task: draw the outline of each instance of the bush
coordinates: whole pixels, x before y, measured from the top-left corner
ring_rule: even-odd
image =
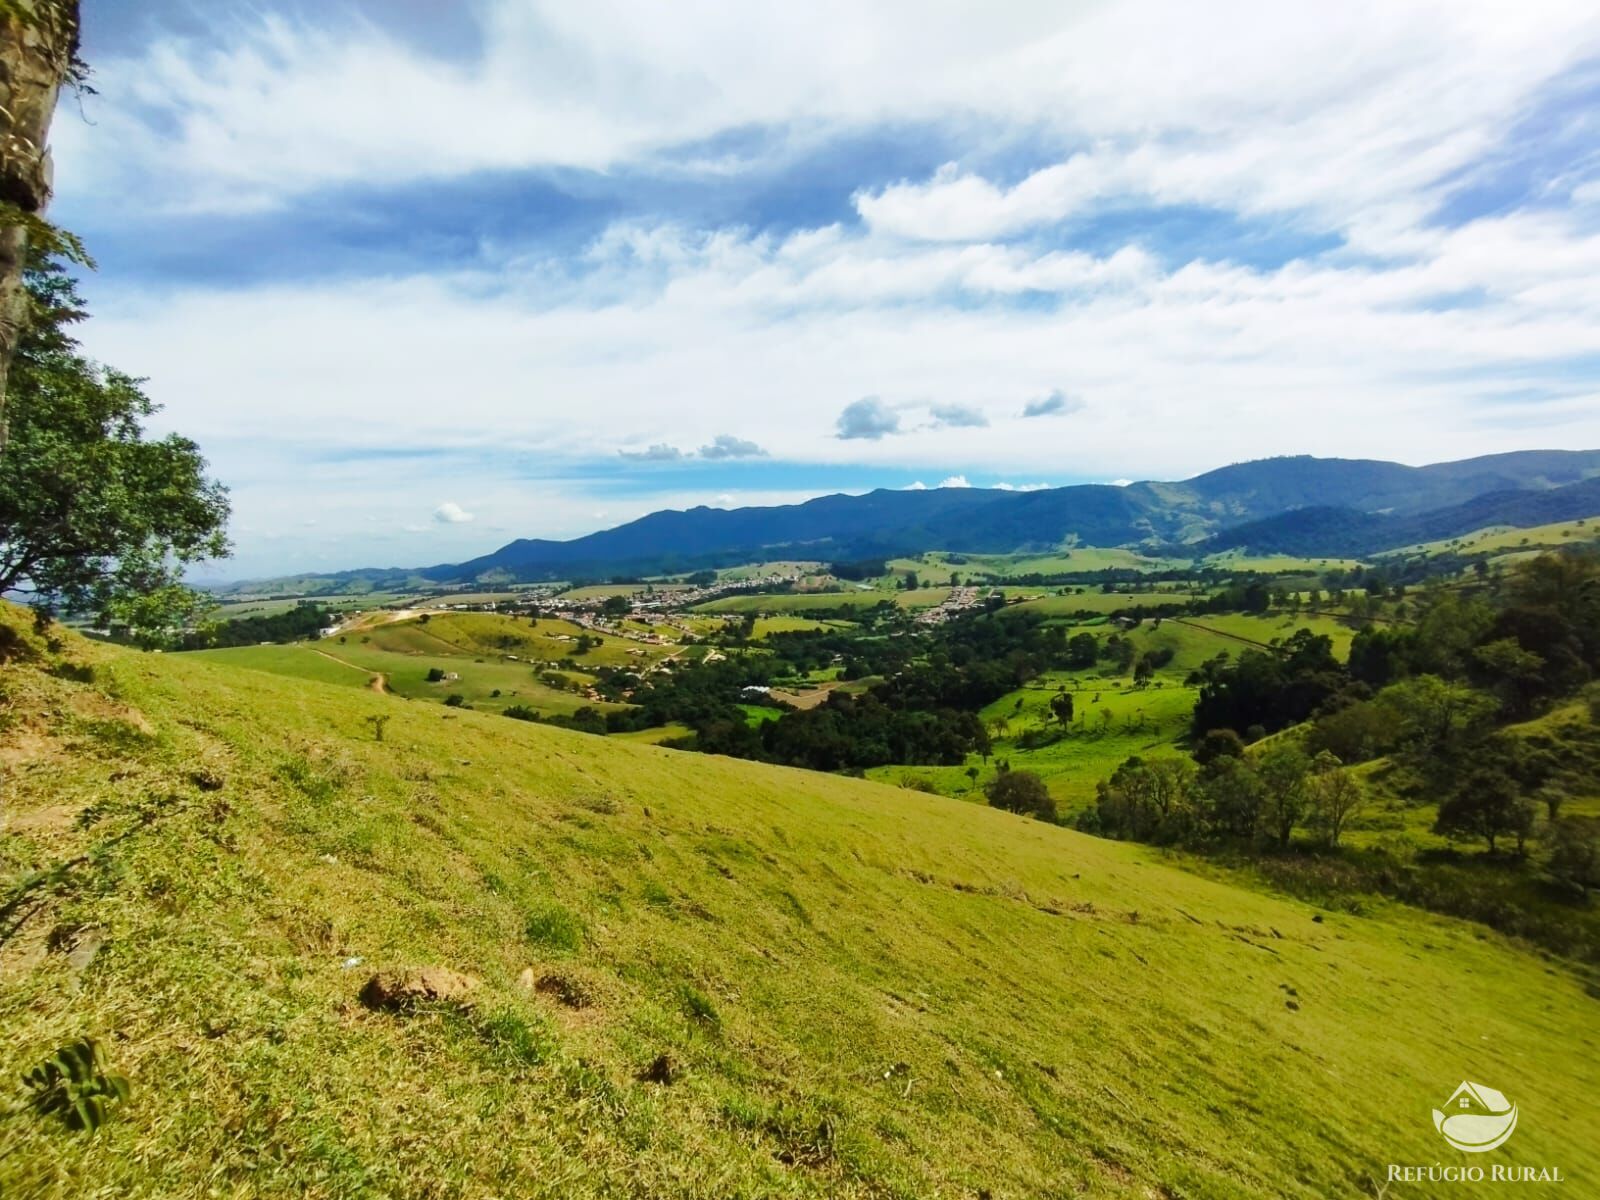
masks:
[[[428,670],[426,677],[426,681],[430,683],[442,682],[445,677],[445,671],[439,667],[433,667]]]
[[[453,707],[461,707],[465,706],[465,697],[459,693],[453,693],[448,696],[444,702],[446,706]]]
[[[1006,770],[987,785],[984,790],[991,806],[1018,813],[1030,815],[1042,820],[1055,821],[1057,817],[1055,803],[1042,779],[1032,772],[1017,770]]]

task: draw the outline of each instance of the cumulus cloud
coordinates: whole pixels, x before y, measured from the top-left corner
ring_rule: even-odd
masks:
[[[919,480],[905,486],[902,490],[913,491],[922,491],[927,490],[927,485],[923,482]]]
[[[638,461],[667,462],[680,460],[686,457],[685,452],[674,446],[664,443],[655,443],[640,451],[619,451],[620,455],[625,458]]]
[[[441,524],[459,524],[471,522],[475,519],[474,514],[466,511],[458,504],[452,501],[447,501],[440,504],[433,512],[434,521]]]
[[[715,460],[757,457],[764,457],[768,452],[755,442],[728,435],[717,435],[711,444],[700,447],[699,454],[702,459]]]
[[[869,396],[848,404],[836,420],[836,436],[842,440],[875,440],[901,432],[899,416],[892,407],[876,396]]]
[[[1049,489],[1052,485],[1043,482],[1019,484],[1013,484],[1009,482],[997,482],[991,486],[999,490],[1023,492],[1041,491]]]
[[[346,505],[398,532],[423,494],[465,494],[527,535],[582,532],[604,500],[580,486],[580,465],[624,455],[659,462],[713,458],[675,446],[661,413],[694,411],[697,433],[729,428],[786,461],[863,468],[862,484],[958,469],[982,477],[1179,477],[1229,461],[1296,451],[1425,462],[1522,445],[1600,445],[1600,231],[1592,154],[1550,139],[1588,114],[1575,100],[1600,49],[1600,8],[1543,0],[1509,21],[1503,0],[1424,0],[1398,5],[1171,5],[1155,23],[1140,6],[1031,3],[925,13],[917,0],[754,7],[731,27],[714,5],[481,0],[482,51],[447,61],[322,5],[252,24],[229,19],[195,43],[164,37],[98,56],[92,122],[57,120],[58,214],[71,227],[149,240],[170,210],[334,211],[351,183],[398,208],[419,188],[596,169],[641,182],[622,219],[579,249],[509,233],[458,259],[399,249],[379,270],[297,275],[293,259],[242,279],[98,276],[83,340],[91,355],[151,379],[159,430],[195,435],[262,540],[319,514],[318,554]],[[817,156],[849,207],[839,221],[810,227],[791,209],[734,227],[725,204],[651,211],[660,174],[696,187],[725,178],[747,200],[800,154]],[[948,421],[868,396],[830,422],[816,410],[870,390],[976,412],[999,395],[1028,417],[1075,412],[1071,438],[1041,437],[1043,423],[1003,419],[951,460]],[[831,147],[839,132],[931,129],[954,164],[887,181]],[[776,149],[678,153],[734,129]],[[651,508],[701,501],[718,484],[631,496]],[[452,453],[392,469],[396,435]],[[349,456],[286,497],[282,480],[333,454]],[[1161,224],[1172,205],[1188,214],[1175,249]],[[439,519],[428,527],[442,548],[466,533]],[[1094,400],[1039,392],[1056,379]],[[1461,203],[1466,180],[1494,204]]]
[[[1080,397],[1070,397],[1058,389],[1026,403],[1021,416],[1028,418],[1055,415],[1064,415],[1080,411],[1085,407],[1085,403]]]
[[[988,426],[989,422],[987,416],[979,409],[973,406],[957,404],[933,405],[929,410],[937,427],[975,428]]]
[[[940,488],[968,488],[972,486],[964,475],[957,474],[944,478],[937,486]]]

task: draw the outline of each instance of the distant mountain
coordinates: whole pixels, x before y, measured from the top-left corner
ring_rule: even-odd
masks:
[[[1181,482],[1144,481],[1126,486],[1082,485],[1028,492],[972,488],[880,490],[859,496],[836,494],[789,506],[657,511],[630,523],[567,541],[520,539],[471,561],[413,569],[363,570],[322,577],[329,583],[413,587],[419,582],[534,581],[630,574],[660,574],[765,559],[835,560],[944,550],[997,553],[1051,549],[1070,539],[1087,546],[1175,546],[1197,550],[1244,544],[1316,555],[1363,553],[1513,520],[1504,514],[1543,512],[1537,498],[1547,494],[1562,514],[1589,502],[1584,492],[1569,490],[1600,478],[1600,451],[1519,451],[1416,468],[1391,462],[1293,456],[1234,464]],[[1600,513],[1599,506],[1572,515]]]
[[[1413,545],[1458,537],[1489,526],[1527,527],[1600,515],[1600,478],[1593,478],[1545,490],[1524,489],[1493,491],[1452,506],[1404,516],[1359,511],[1355,508],[1320,506],[1299,509],[1235,527],[1208,538],[1196,548],[1204,552],[1232,549],[1326,557],[1361,557]]]
[[[766,558],[832,559],[918,553],[933,549],[998,553],[1055,547],[1070,538],[1092,546],[1192,543],[1225,529],[1307,508],[1340,508],[1362,514],[1415,515],[1464,504],[1483,494],[1546,490],[1600,475],[1600,451],[1525,451],[1420,467],[1380,461],[1286,457],[1235,464],[1180,482],[1140,482],[1128,486],[1084,485],[1027,492],[987,489],[878,490],[863,496],[831,495],[795,505],[727,510],[704,508],[657,512],[622,526],[564,542],[522,539],[469,562],[431,567],[422,574],[437,580],[477,579],[485,575],[530,580],[629,572],[664,572]]]

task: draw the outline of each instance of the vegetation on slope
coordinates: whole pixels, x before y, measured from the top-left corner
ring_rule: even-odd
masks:
[[[1573,1181],[1596,1179],[1600,1155],[1581,1127],[1599,1078],[1594,1000],[1570,972],[1463,924],[1382,906],[1360,918],[1252,893],[1169,868],[1155,850],[1095,839],[998,811],[846,779],[656,750],[178,656],[141,655],[66,639],[53,651],[8,617],[1,752],[9,782],[0,852],[0,1078],[9,1081],[78,1037],[95,1035],[133,1090],[96,1135],[77,1134],[8,1095],[0,1189],[18,1195],[848,1196],[1320,1196],[1372,1194],[1389,1164],[1452,1161],[1427,1115],[1466,1077],[1504,1087],[1524,1115],[1497,1162],[1560,1166]],[[477,977],[471,1008],[426,1004],[406,1015],[369,1011],[358,999],[372,971],[436,964]]]

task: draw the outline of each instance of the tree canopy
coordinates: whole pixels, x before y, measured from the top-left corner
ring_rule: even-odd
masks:
[[[157,410],[137,379],[86,359],[68,330],[86,315],[73,280],[59,264],[35,253],[24,279],[32,312],[11,368],[9,402],[10,443],[0,461],[0,591],[18,595],[43,612],[74,611],[145,634],[179,624],[195,607],[194,594],[181,584],[185,567],[229,552],[224,529],[230,508],[224,487],[207,477],[205,462],[195,442],[176,434],[149,438],[145,424]]]

